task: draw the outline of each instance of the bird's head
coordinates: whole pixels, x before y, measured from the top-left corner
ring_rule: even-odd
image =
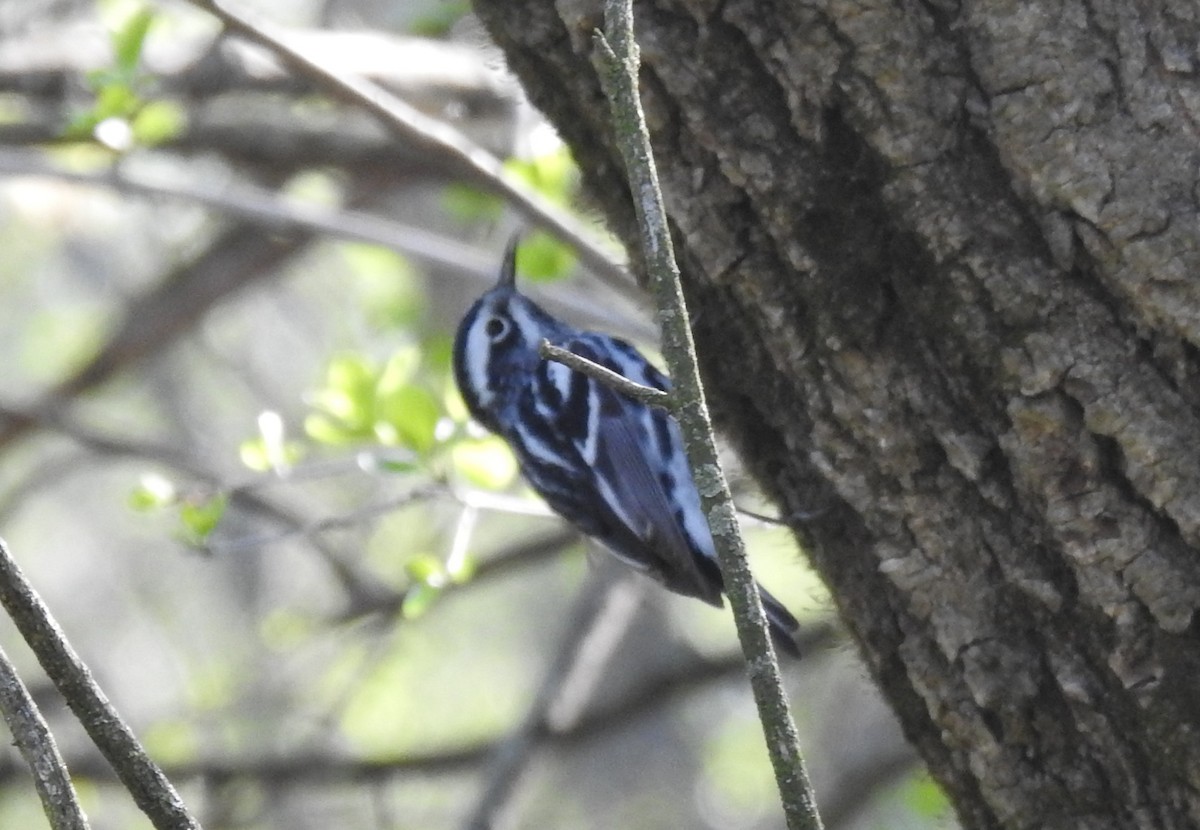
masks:
[[[514,403],[516,391],[531,376],[541,359],[538,350],[542,339],[556,341],[565,330],[565,326],[519,292],[516,286],[516,252],[520,236],[514,235],[506,248],[497,284],[477,300],[465,315],[457,330],[453,350],[454,373],[459,390],[472,416],[491,431],[499,431],[499,413],[507,406]]]

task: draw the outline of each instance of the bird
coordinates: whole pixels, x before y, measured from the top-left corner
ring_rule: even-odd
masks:
[[[519,233],[507,242],[497,283],[473,303],[459,324],[453,346],[453,373],[470,417],[509,444],[527,483],[554,511],[628,565],[661,583],[669,590],[722,608],[724,585],[714,545],[686,457],[681,431],[674,417],[666,411],[638,401],[585,374],[540,356],[540,345],[544,340],[645,386],[669,392],[670,380],[628,342],[603,333],[578,329],[553,316],[518,290],[516,264]],[[758,587],[772,637],[778,649],[799,657],[795,640],[798,621],[774,596]]]

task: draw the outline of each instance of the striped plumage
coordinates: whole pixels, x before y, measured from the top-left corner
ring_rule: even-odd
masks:
[[[473,305],[459,325],[453,351],[456,382],[473,418],[509,443],[529,484],[557,512],[588,535],[600,541],[620,559],[660,581],[670,590],[722,606],[723,584],[711,537],[687,463],[678,425],[669,414],[635,401],[582,374],[539,356],[539,343],[544,339],[646,386],[667,390],[669,381],[628,343],[599,333],[580,331],[552,317],[515,288],[515,237],[506,251],[498,284]],[[797,621],[775,598],[760,589],[775,642],[794,654]]]

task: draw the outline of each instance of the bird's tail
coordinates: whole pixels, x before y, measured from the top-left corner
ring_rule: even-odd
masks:
[[[771,594],[759,585],[759,591],[767,618],[771,635],[777,650],[788,654],[797,659],[802,655],[795,639],[795,635],[799,628],[799,624],[795,617]]]

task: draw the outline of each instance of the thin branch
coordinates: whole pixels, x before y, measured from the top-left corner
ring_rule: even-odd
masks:
[[[141,809],[157,830],[199,830],[200,825],[189,813],[171,784],[148,755],[97,684],[11,556],[4,542],[0,539],[0,601],[46,673]]]
[[[675,410],[715,544],[718,560],[733,611],[789,830],[815,830],[822,826],[808,779],[758,591],[750,570],[731,495],[721,469],[700,379],[690,325],[638,89],[639,52],[633,33],[632,0],[605,0],[605,34],[596,33],[597,61],[601,83],[611,106],[617,143],[624,159],[649,271],[657,300],[664,355],[669,366],[678,405]]]
[[[616,372],[568,350],[554,345],[543,339],[539,345],[539,353],[542,358],[562,364],[612,388],[624,396],[644,404],[670,410],[672,406],[672,395],[667,392],[640,384],[625,377]]]
[[[18,748],[33,774],[34,785],[42,803],[44,812],[53,830],[87,830],[88,822],[80,806],[66,766],[59,752],[55,741],[40,711],[5,653],[0,648],[0,710]]]
[[[606,283],[616,288],[629,287],[628,276],[589,237],[588,233],[579,222],[554,206],[506,170],[495,157],[450,126],[426,115],[377,85],[358,77],[333,71],[290,43],[290,38],[276,27],[232,8],[222,0],[190,0],[193,4],[216,16],[229,30],[268,48],[298,71],[323,87],[359,104],[408,145],[428,155],[483,189],[504,199],[531,223],[548,231],[572,247],[585,265]]]

